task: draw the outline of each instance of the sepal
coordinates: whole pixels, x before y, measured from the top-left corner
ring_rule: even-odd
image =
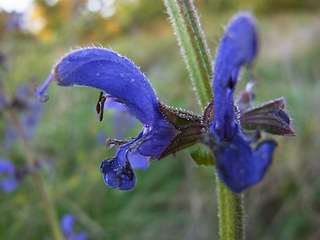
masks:
[[[240,114],[241,127],[246,130],[262,130],[272,134],[275,134],[285,136],[296,136],[290,126],[291,120],[290,122],[290,117],[284,110],[285,105],[284,98],[278,98],[280,99],[273,100],[263,104],[257,107],[242,111]]]
[[[161,159],[171,154],[174,154],[179,151],[195,144],[198,142],[201,136],[201,132],[197,133],[193,133],[186,131],[185,131],[179,134],[172,140],[168,146],[162,153],[158,159]]]
[[[214,98],[212,98],[212,99],[205,109],[203,115],[203,123],[205,126],[207,131],[210,127],[210,122],[214,120]]]
[[[192,113],[184,111],[171,108],[159,102],[159,106],[162,113],[165,118],[175,129],[179,131],[177,135],[173,139],[168,146],[162,153],[158,159],[164,158],[164,157],[177,152],[178,151],[193,145],[197,143],[200,139],[201,135],[205,128],[202,117]]]
[[[172,125],[177,129],[180,130],[193,129],[197,128],[202,129],[203,127],[202,121],[202,117],[197,115],[190,112],[187,112],[182,110],[174,109],[165,105],[160,102],[159,101],[159,106],[161,111],[164,116],[169,122]]]

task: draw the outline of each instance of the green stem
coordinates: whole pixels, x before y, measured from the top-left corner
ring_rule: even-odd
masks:
[[[45,185],[42,177],[36,166],[36,159],[33,153],[25,136],[22,128],[16,115],[13,111],[9,111],[9,114],[11,121],[14,125],[17,131],[19,137],[22,143],[26,153],[26,157],[27,163],[31,171],[32,178],[40,195],[40,197],[43,203],[45,211],[49,221],[52,231],[55,240],[63,240],[63,234],[62,234],[58,218],[55,211],[53,204],[50,199],[45,188]]]
[[[191,78],[195,87],[197,93],[202,107],[204,109],[213,97],[211,82],[213,74],[211,63],[212,63],[209,52],[201,26],[194,6],[191,0],[164,0],[169,15],[175,32]],[[236,194],[231,191],[224,185],[216,174],[217,184],[219,226],[220,240],[237,240],[244,239],[245,235],[244,230],[244,200],[242,194]]]
[[[201,26],[199,18],[194,5],[189,0],[187,1],[180,1],[180,5],[184,4],[186,11],[187,16],[190,22],[191,28],[192,26],[192,31],[188,32],[191,38],[194,47],[199,49],[195,52],[197,53],[197,57],[200,62],[203,61],[203,62],[200,66],[202,71],[204,75],[204,77],[203,81],[207,91],[206,94],[207,96],[213,98],[212,93],[211,80],[213,76],[212,63],[209,47],[208,46],[205,38],[204,33],[201,29]]]
[[[244,218],[244,210],[243,206],[244,202],[244,198],[243,194],[235,194],[224,185],[216,173],[217,185],[218,207],[219,207],[218,211],[219,217],[219,234],[221,240],[240,240],[245,239]]]
[[[202,107],[203,109],[209,103],[213,96],[211,83],[212,75],[212,69],[209,51],[202,31],[201,32],[200,23],[197,16],[196,11],[191,1],[183,0],[164,0],[167,7],[168,14],[169,14],[180,46],[181,51],[187,66],[192,81],[194,85]]]

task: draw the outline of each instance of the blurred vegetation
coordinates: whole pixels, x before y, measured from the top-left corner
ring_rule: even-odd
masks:
[[[87,230],[91,239],[133,240],[150,239],[158,240],[163,239],[218,239],[214,174],[213,168],[197,167],[185,151],[157,162],[152,162],[147,171],[137,171],[137,184],[133,191],[122,192],[107,188],[104,184],[98,168],[102,160],[113,156],[113,152],[97,142],[97,135],[102,131],[110,138],[114,133],[113,112],[107,110],[103,123],[98,123],[94,108],[100,91],[84,88],[62,88],[53,84],[49,89],[50,100],[44,105],[45,113],[31,144],[39,159],[48,162],[43,171],[49,193],[57,208],[59,217],[72,212],[78,219],[77,229]],[[294,239],[315,240],[320,238],[320,177],[318,173],[320,169],[320,104],[320,3],[315,0],[302,1],[298,0],[219,1],[199,0],[196,3],[213,56],[223,30],[221,26],[226,25],[230,17],[240,9],[249,9],[255,13],[259,22],[261,37],[261,53],[251,75],[260,84],[255,88],[258,103],[285,95],[288,109],[292,116],[297,138],[277,138],[279,145],[275,155],[273,164],[262,182],[248,191],[246,197],[248,239]],[[166,104],[191,110],[199,113],[199,106],[181,56],[162,1],[136,0],[118,0],[109,5],[101,2],[99,10],[90,11],[86,0],[61,0],[52,5],[51,1],[37,0],[28,18],[28,26],[18,21],[10,25],[10,21],[16,20],[13,13],[0,12],[0,49],[7,57],[8,72],[1,72],[7,94],[13,94],[19,83],[41,84],[50,71],[52,64],[72,48],[95,45],[109,47],[134,61],[146,74],[160,99]],[[25,178],[16,191],[8,195],[0,192],[0,239],[44,239],[51,236],[44,213],[43,207],[29,178]],[[19,144],[15,143],[9,152],[0,149],[2,157],[9,158],[18,165],[23,165],[25,154]],[[138,126],[127,130],[126,136],[135,136],[142,128]],[[243,88],[249,79],[245,73],[238,89]],[[0,123],[0,131],[4,129],[4,115]]]

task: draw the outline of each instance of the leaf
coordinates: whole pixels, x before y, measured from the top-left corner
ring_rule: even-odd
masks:
[[[197,144],[197,145],[190,149],[189,151],[190,155],[195,162],[199,165],[210,166],[214,166],[215,164],[214,157],[212,151],[206,146],[202,144]]]

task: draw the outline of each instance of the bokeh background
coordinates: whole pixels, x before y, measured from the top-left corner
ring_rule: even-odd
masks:
[[[133,191],[123,192],[106,187],[99,171],[100,161],[113,156],[114,152],[103,145],[105,137],[125,137],[136,136],[142,126],[111,110],[106,111],[103,122],[99,123],[94,109],[100,91],[86,88],[62,88],[52,83],[49,89],[50,100],[43,105],[43,116],[30,143],[39,160],[44,162],[42,170],[48,192],[55,205],[59,218],[69,212],[77,217],[76,230],[87,230],[90,239],[133,240],[153,239],[158,240],[183,239],[194,240],[218,239],[217,226],[217,209],[214,167],[198,167],[185,151],[152,163],[147,171],[137,171],[137,184]],[[280,97],[285,96],[297,137],[276,137],[279,144],[271,166],[263,181],[246,192],[247,239],[293,239],[316,240],[320,238],[320,112],[320,2],[316,0],[259,0],[255,1],[217,0],[194,0],[213,56],[225,25],[233,14],[242,9],[253,11],[258,21],[260,33],[260,54],[250,78],[244,76],[237,89],[243,88],[249,79],[259,82],[255,88],[257,104]],[[0,9],[0,52],[5,55],[6,70],[2,72],[3,87],[8,95],[12,95],[21,83],[40,85],[50,72],[51,67],[59,58],[72,49],[93,45],[110,48],[129,58],[139,66],[149,79],[159,98],[166,104],[200,113],[200,108],[162,1],[138,0],[35,0],[21,12]],[[30,177],[25,177],[15,192],[8,194],[0,192],[0,239],[44,239],[51,236],[49,226],[36,190]],[[5,114],[0,120],[0,157],[10,158],[17,166],[24,166],[26,153],[17,141],[8,149],[4,147],[7,120]]]

